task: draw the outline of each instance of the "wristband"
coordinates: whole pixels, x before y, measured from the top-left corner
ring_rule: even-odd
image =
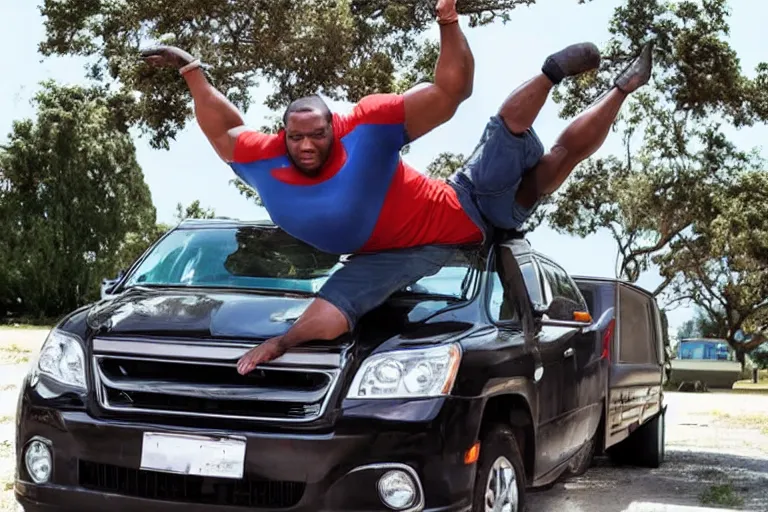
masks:
[[[195,59],[195,60],[184,66],[179,69],[179,73],[182,75],[194,69],[201,67],[201,63],[200,59]]]

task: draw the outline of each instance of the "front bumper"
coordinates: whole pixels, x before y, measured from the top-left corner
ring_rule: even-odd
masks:
[[[245,510],[318,511],[388,511],[378,496],[377,481],[387,470],[405,465],[416,478],[423,494],[423,506],[412,510],[451,512],[470,510],[476,465],[463,463],[464,452],[474,444],[476,431],[471,418],[481,418],[474,401],[451,398],[438,400],[417,409],[427,414],[423,423],[413,421],[414,417],[394,419],[395,403],[388,414],[385,404],[376,405],[366,420],[365,407],[357,407],[338,421],[335,431],[329,433],[287,432],[276,433],[181,427],[152,423],[98,419],[83,411],[62,411],[47,407],[27,388],[20,401],[17,437],[17,463],[16,498],[29,511],[111,511],[171,512],[175,511],[240,512]],[[218,436],[238,435],[247,438],[244,480],[209,479],[140,470],[143,433],[150,431]],[[33,483],[24,466],[23,448],[35,435],[51,441],[53,454],[52,475],[49,483],[41,485]],[[401,415],[405,404],[398,404]]]

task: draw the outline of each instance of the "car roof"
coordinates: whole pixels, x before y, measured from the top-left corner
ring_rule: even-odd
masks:
[[[636,284],[624,279],[595,276],[572,275],[573,280],[577,283],[584,282],[594,282],[606,284],[619,284],[631,288],[652,298],[652,293],[648,290]]]
[[[277,225],[269,219],[257,220],[243,220],[226,217],[218,217],[206,219],[184,219],[173,229],[191,229],[210,228],[214,227],[218,228],[225,227],[233,228],[240,227],[259,227],[267,229],[279,229]]]

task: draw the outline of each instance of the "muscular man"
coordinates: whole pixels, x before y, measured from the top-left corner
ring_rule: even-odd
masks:
[[[471,95],[474,62],[458,23],[454,0],[438,1],[441,47],[433,84],[418,86],[402,95],[380,94],[364,97],[348,116],[331,113],[318,96],[295,100],[284,113],[284,129],[272,136],[246,128],[238,111],[208,83],[195,58],[174,47],[159,47],[142,53],[153,64],[178,66],[190,89],[199,125],[221,158],[231,165],[236,174],[258,191],[273,221],[288,233],[326,252],[353,255],[341,269],[331,275],[307,309],[284,335],[262,343],[242,357],[237,368],[242,375],[309,340],[334,339],[351,330],[362,315],[384,302],[391,294],[437,271],[450,259],[458,245],[484,242],[494,227],[509,229],[520,227],[543,195],[554,192],[578,163],[598,150],[627,95],[650,80],[651,48],[645,48],[638,59],[619,76],[612,90],[570,124],[547,154],[531,126],[553,86],[564,79],[599,67],[600,56],[596,47],[588,43],[572,45],[547,58],[540,73],[513,92],[489,122],[471,158],[449,182],[428,178],[402,162],[399,149],[450,119],[460,104]]]

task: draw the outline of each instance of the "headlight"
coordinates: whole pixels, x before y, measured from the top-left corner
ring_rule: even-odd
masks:
[[[44,343],[38,356],[37,371],[41,374],[59,383],[76,388],[86,389],[84,355],[82,346],[78,338],[53,329]]]
[[[449,344],[423,349],[401,350],[377,354],[364,361],[354,378],[347,397],[353,399],[431,397],[449,394],[452,390],[461,357],[461,350],[459,344]]]

